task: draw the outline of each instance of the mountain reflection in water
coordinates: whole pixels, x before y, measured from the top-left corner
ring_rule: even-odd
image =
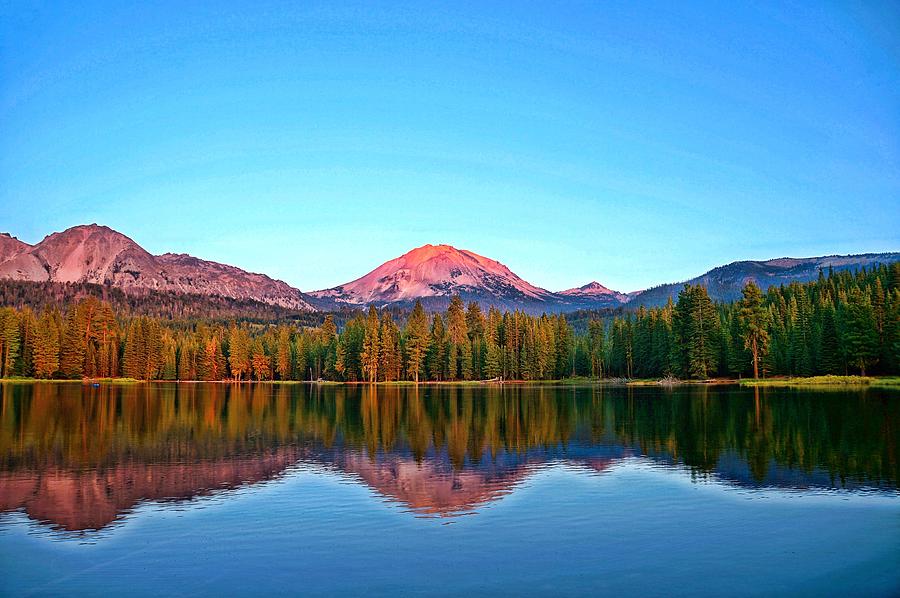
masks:
[[[449,516],[470,513],[510,492],[538,468],[560,462],[601,472],[624,459],[639,458],[665,468],[689,471],[695,482],[713,479],[738,487],[897,492],[900,473],[897,455],[900,403],[886,391],[813,391],[700,386],[675,389],[531,386],[399,387],[219,384],[104,385],[97,389],[79,384],[9,384],[0,384],[0,512],[24,511],[30,518],[67,532],[103,529],[145,500],[180,500],[276,478],[298,462],[334,469],[422,516]]]

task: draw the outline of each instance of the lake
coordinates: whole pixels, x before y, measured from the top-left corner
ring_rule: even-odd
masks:
[[[885,390],[750,389],[732,386],[652,387],[547,386],[383,387],[291,384],[189,384],[105,385],[8,383],[0,385],[0,595],[237,595],[277,593],[398,595],[570,595],[603,593],[631,595],[898,595],[900,588],[900,392]]]

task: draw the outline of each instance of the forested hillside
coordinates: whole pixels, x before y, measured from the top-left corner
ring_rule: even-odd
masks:
[[[418,302],[402,323],[397,321],[398,312],[374,309],[356,313],[343,325],[331,313],[320,324],[286,319],[279,322],[162,318],[137,315],[112,294],[104,301],[90,292],[63,312],[48,300],[42,307],[0,308],[0,377],[31,376],[39,378],[126,377],[149,380],[316,380],[354,381],[519,379],[524,380],[558,379],[570,376],[649,378],[672,376],[681,378],[862,373],[900,374],[900,263],[855,272],[830,272],[809,283],[772,287],[765,294],[753,283],[746,284],[739,302],[715,304],[703,286],[686,285],[673,303],[607,319],[591,318],[579,334],[563,315],[530,315],[520,311],[482,310],[475,301],[467,305],[456,295],[446,311],[429,315]]]
[[[247,299],[238,299],[214,295],[203,295],[145,289],[124,291],[114,286],[80,282],[70,283],[17,281],[0,279],[0,306],[13,307],[20,309],[28,307],[37,312],[52,307],[66,309],[84,298],[92,297],[108,302],[119,316],[144,315],[173,320],[226,320],[235,319],[261,322],[286,321],[299,321],[306,325],[316,325],[324,319],[323,315],[305,310],[298,310]]]
[[[897,373],[900,369],[900,262],[856,271],[820,272],[817,280],[804,284],[794,282],[785,286],[771,286],[765,294],[753,283],[744,286],[741,300],[730,303],[713,304],[704,286],[685,285],[675,303],[671,300],[662,307],[639,310],[613,319],[606,344],[608,372],[613,375],[632,377],[653,377],[671,374],[682,377],[735,376],[751,374],[753,370],[753,346],[756,350],[757,368],[760,375],[801,375],[863,373]]]
[[[863,267],[872,268],[880,264],[889,265],[900,260],[900,253],[896,252],[828,256],[804,258],[782,258],[763,261],[740,261],[717,267],[699,276],[680,283],[664,284],[637,293],[627,302],[627,307],[635,309],[642,305],[648,308],[664,306],[671,297],[674,301],[685,284],[705,286],[710,297],[716,301],[729,302],[738,300],[746,283],[752,280],[764,291],[771,286],[787,285],[793,282],[805,283],[816,280],[820,271],[856,271]]]

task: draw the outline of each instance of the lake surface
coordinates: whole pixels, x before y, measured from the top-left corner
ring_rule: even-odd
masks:
[[[261,384],[171,384],[91,387],[78,384],[0,384],[0,595],[362,594],[521,595],[614,593],[628,595],[900,595],[900,393],[886,390],[840,391],[714,387],[657,388],[543,387],[359,387]]]

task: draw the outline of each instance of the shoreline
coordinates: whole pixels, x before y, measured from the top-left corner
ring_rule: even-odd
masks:
[[[312,380],[266,380],[262,381],[246,380],[140,380],[128,378],[43,379],[18,377],[0,378],[0,383],[110,385],[135,385],[173,383],[182,384],[222,384],[227,385],[242,384],[301,385],[330,386],[426,387],[490,387],[519,386],[591,386],[636,387],[726,386],[731,385],[754,388],[825,387],[854,388],[900,388],[900,376],[828,376],[806,377],[779,377],[759,379],[714,378],[705,380],[641,379],[607,378],[571,378],[555,380],[518,380],[426,381],[383,381],[377,382]]]

